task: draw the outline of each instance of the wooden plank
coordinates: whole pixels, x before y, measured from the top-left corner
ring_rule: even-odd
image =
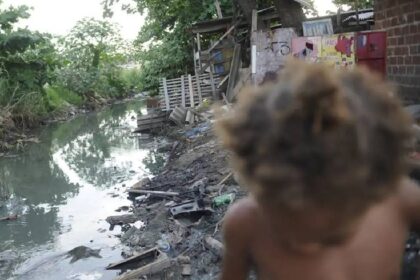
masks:
[[[159,251],[157,247],[150,249],[126,259],[115,263],[110,264],[105,268],[108,270],[120,269],[124,269],[126,267],[131,265],[135,265],[139,266],[138,264],[142,262],[146,259],[153,259],[153,262],[157,260],[159,258],[163,258],[168,257],[160,251]]]
[[[252,12],[252,25],[251,30],[252,32],[256,32],[258,29],[258,11],[255,9],[253,9]]]
[[[199,74],[198,76],[196,71],[196,78],[195,76],[197,83],[196,81],[196,86],[198,94],[199,101],[200,105],[203,101],[203,99],[201,89],[201,84]]]
[[[166,78],[163,78],[163,85],[164,89],[165,99],[166,110],[168,111],[170,110],[170,106],[168,92],[166,81]]]
[[[192,76],[190,75],[188,75],[189,90],[190,96],[190,101],[191,107],[194,107],[194,92],[192,82]]]
[[[219,83],[217,87],[218,89],[222,87],[228,80],[229,79],[229,75],[226,75],[228,76],[224,76],[226,77]]]
[[[217,13],[219,19],[223,18],[223,16],[219,0],[216,0],[214,1]]]
[[[251,80],[252,78],[252,83],[255,87],[256,83],[256,74],[257,54],[257,50],[256,41],[258,26],[258,15],[257,10],[254,9],[252,12],[252,20],[251,39],[251,70],[252,75]]]
[[[232,60],[229,77],[228,87],[227,88],[226,95],[229,102],[232,102],[234,97],[233,92],[233,90],[236,84],[238,75],[239,74],[239,70],[241,59],[241,46],[240,44],[236,44],[235,46],[233,59]]]
[[[131,189],[127,192],[134,194],[147,195],[149,194],[153,196],[168,197],[179,196],[179,193],[175,192],[171,192],[155,191],[145,190]]]
[[[186,104],[185,91],[185,83],[184,76],[181,76],[181,99],[182,99],[181,103],[184,108],[186,108]]]
[[[211,53],[211,51],[215,49],[226,37],[235,29],[239,22],[238,20],[237,22],[228,29],[228,31],[227,31],[221,36],[217,42],[213,44],[213,46],[208,49],[207,52],[210,53]]]
[[[166,116],[165,118],[159,119],[154,119],[139,121],[138,120],[137,125],[139,128],[147,125],[157,124],[161,124],[166,120]]]
[[[200,33],[197,33],[196,38],[197,43],[198,59],[199,63],[198,65],[201,70],[202,65],[201,58],[201,40]],[[197,69],[196,63],[194,69]],[[194,54],[194,61],[196,61],[195,56]],[[195,50],[194,51],[195,53]]]
[[[132,271],[127,272],[116,278],[116,280],[131,280],[138,279],[141,277],[139,276],[147,275],[151,275],[157,273],[174,265],[174,261],[170,261],[172,260],[168,258],[163,258],[163,259],[145,266]]]

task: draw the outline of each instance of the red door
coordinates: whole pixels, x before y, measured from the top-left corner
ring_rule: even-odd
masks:
[[[365,32],[357,34],[357,55],[358,59],[377,59],[386,57],[386,32]]]

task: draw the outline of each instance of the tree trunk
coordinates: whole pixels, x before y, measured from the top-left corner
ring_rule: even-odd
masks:
[[[242,11],[245,18],[246,18],[247,22],[251,24],[252,20],[252,10],[257,8],[257,1],[255,0],[234,0],[234,3],[238,5]]]
[[[283,27],[291,27],[295,28],[299,35],[302,33],[302,23],[305,19],[301,4],[300,4],[293,0],[273,0],[274,4],[279,14],[281,21]],[[234,4],[236,4],[239,6],[248,22],[251,24],[252,20],[252,10],[257,8],[257,0],[234,0]]]
[[[291,27],[295,28],[296,32],[300,35],[302,32],[302,23],[305,19],[305,16],[303,12],[301,4],[300,4],[293,0],[274,0],[274,4],[279,14],[281,21],[283,27]]]

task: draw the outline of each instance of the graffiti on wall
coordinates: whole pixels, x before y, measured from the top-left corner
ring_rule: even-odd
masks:
[[[304,37],[294,38],[292,42],[292,51],[294,56],[301,59],[316,63],[321,62],[331,65],[337,68],[352,68],[355,64],[355,39],[354,33],[346,33],[344,34],[331,35],[314,37]]]

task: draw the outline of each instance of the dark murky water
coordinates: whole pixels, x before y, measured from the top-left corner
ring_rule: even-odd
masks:
[[[121,259],[119,240],[115,235],[119,233],[118,227],[109,232],[105,218],[110,215],[119,215],[115,210],[130,203],[126,198],[125,189],[152,172],[164,159],[163,155],[155,153],[156,139],[151,143],[142,142],[132,136],[131,132],[136,125],[136,114],[142,107],[142,101],[131,101],[126,103],[115,105],[98,113],[82,116],[65,123],[53,125],[43,129],[39,136],[41,143],[32,145],[22,154],[15,158],[0,158],[0,217],[15,214],[19,215],[18,221],[0,222],[0,279],[29,279],[34,280],[63,279],[82,280],[113,279],[116,275],[115,271],[105,271],[104,267],[109,263]],[[101,258],[90,257],[71,264],[66,252],[81,245],[100,250]]]

